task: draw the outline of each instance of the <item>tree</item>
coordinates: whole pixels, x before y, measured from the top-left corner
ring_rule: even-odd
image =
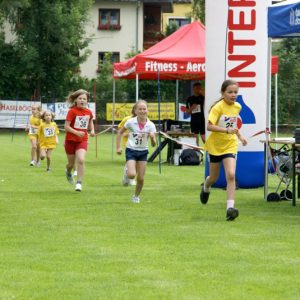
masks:
[[[278,101],[279,123],[283,124],[286,123],[292,124],[299,123],[300,105],[300,84],[299,86],[300,78],[300,64],[299,60],[300,50],[300,39],[296,38],[291,39],[284,39],[275,45],[274,50],[274,54],[279,56],[279,69],[278,76],[279,80],[278,85]],[[272,105],[273,112],[271,116],[274,116],[274,105]]]
[[[205,23],[205,0],[193,0],[192,5],[192,17],[196,20],[200,20],[204,25]]]
[[[89,39],[85,37],[84,24],[87,22],[89,9],[94,1],[90,0],[52,0],[46,1],[40,0],[6,1],[1,4],[2,10],[13,25],[17,38],[15,47],[22,50],[22,65],[19,64],[23,74],[23,79],[30,87],[32,91],[35,90],[36,97],[40,98],[41,94],[54,98],[66,95],[72,82],[79,70],[79,66],[85,59],[88,53],[85,49],[88,45]]]

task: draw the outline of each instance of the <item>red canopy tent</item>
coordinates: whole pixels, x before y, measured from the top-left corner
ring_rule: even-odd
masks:
[[[123,62],[115,63],[113,73],[114,78],[134,79],[138,75],[139,79],[157,79],[158,73],[159,72],[160,79],[164,80],[169,79],[193,79],[195,80],[204,79],[205,75],[205,29],[204,25],[197,21],[181,27],[175,32],[147,50]]]

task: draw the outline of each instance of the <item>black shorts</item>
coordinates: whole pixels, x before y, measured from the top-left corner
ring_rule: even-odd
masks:
[[[204,120],[203,122],[195,122],[191,121],[190,125],[191,127],[191,131],[192,133],[204,135],[205,133],[205,124]]]
[[[220,163],[223,159],[227,158],[231,158],[229,157],[236,159],[236,154],[228,153],[229,154],[225,154],[217,156],[209,154],[209,161],[212,163]]]
[[[126,161],[130,160],[141,161],[147,161],[148,150],[144,150],[140,151],[129,148],[126,148],[125,155],[126,153]]]

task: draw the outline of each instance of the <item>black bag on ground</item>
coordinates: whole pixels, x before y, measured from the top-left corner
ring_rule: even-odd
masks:
[[[199,155],[198,154],[195,150],[191,149],[184,149],[179,157],[179,165],[199,165],[200,163]]]

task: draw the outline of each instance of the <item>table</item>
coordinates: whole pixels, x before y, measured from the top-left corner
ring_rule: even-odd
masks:
[[[148,162],[153,162],[154,160],[165,147],[166,146],[168,145],[167,154],[167,161],[169,164],[173,164],[174,155],[174,151],[176,147],[176,142],[166,138],[162,135],[159,136],[163,138],[163,141],[158,146],[148,159]],[[196,136],[194,134],[189,132],[175,131],[168,131],[166,132],[170,137],[174,138],[185,137],[192,137]],[[180,148],[181,150],[181,145]]]
[[[296,158],[296,151],[300,151],[300,144],[296,144],[294,140],[291,138],[273,138],[268,141],[264,140],[260,140],[260,142],[264,143],[265,153],[266,154],[267,149],[267,145],[269,144],[286,145],[292,148],[292,200],[292,205],[296,207],[296,166],[295,168],[296,162],[295,164]],[[265,183],[264,198],[266,199],[268,192],[268,162],[266,159],[267,156],[265,154]],[[300,194],[300,174],[298,174],[297,187],[298,187],[297,192],[297,197],[299,200]]]

